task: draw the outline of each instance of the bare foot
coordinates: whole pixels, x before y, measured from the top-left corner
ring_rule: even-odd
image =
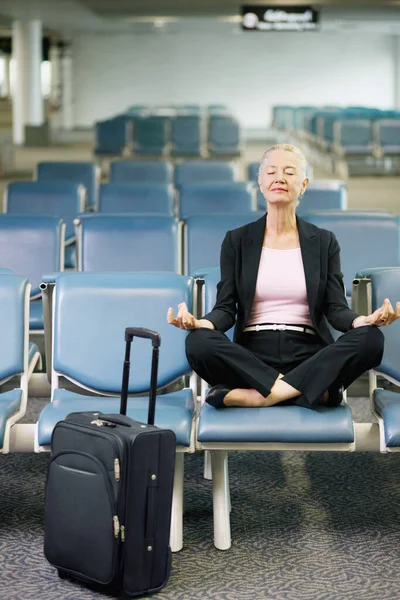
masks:
[[[243,389],[237,388],[228,392],[224,398],[224,404],[227,406],[235,406],[256,407],[263,406],[265,402],[265,398],[257,390],[253,389]]]

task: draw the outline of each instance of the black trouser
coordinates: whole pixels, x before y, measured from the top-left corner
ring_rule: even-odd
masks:
[[[379,365],[382,358],[384,343],[384,336],[377,326],[364,326],[348,331],[332,344],[326,346],[319,337],[302,332],[286,331],[263,331],[242,333],[237,343],[232,342],[221,332],[204,328],[194,330],[186,337],[186,352],[189,363],[197,374],[212,386],[223,383],[230,389],[238,388],[257,389],[265,398],[269,395],[272,387],[280,373],[284,374],[283,380],[301,392],[301,396],[290,400],[289,403],[309,407],[316,406],[327,389],[346,388],[364,372]]]

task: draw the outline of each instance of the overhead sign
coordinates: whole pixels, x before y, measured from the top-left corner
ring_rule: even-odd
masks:
[[[319,29],[319,10],[312,6],[278,6],[246,5],[242,7],[242,27],[244,30],[263,31],[314,31]]]

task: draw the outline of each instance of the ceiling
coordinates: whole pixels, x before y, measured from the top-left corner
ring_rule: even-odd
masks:
[[[107,32],[115,31],[139,33],[175,33],[181,31],[204,31],[205,26],[209,32],[213,28],[228,28],[235,33],[240,33],[240,12],[241,0],[0,0],[0,30],[10,29],[12,21],[16,19],[41,19],[46,30],[58,32],[67,38],[78,31]],[[326,31],[333,30],[353,31],[361,30],[400,34],[400,0],[319,0],[316,5],[321,7],[321,28]],[[308,1],[288,0],[251,0],[246,4],[275,5],[301,5]]]
[[[172,16],[223,16],[239,14],[241,4],[266,5],[292,5],[313,4],[312,0],[307,2],[307,0],[250,0],[249,2],[237,0],[79,0],[80,4],[102,17],[118,16],[122,17],[133,16],[159,15]],[[331,6],[350,7],[373,6],[378,7],[396,5],[400,7],[400,3],[393,0],[320,0],[314,4],[321,6]]]

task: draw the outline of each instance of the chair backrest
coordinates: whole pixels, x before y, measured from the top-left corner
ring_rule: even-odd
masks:
[[[66,181],[70,183],[78,183],[84,185],[86,189],[86,203],[88,207],[97,207],[98,201],[98,190],[100,179],[100,172],[99,168],[95,163],[89,162],[74,162],[40,162],[37,166],[37,179],[41,181]]]
[[[260,163],[258,162],[253,162],[248,165],[248,180],[250,181],[257,182],[258,178],[259,169]]]
[[[207,268],[220,266],[220,257],[221,245],[228,230],[235,229],[256,220],[264,214],[255,212],[246,214],[224,215],[217,214],[211,215],[199,215],[191,217],[185,220],[184,237],[184,249],[185,253],[184,260],[184,272],[188,274],[192,274],[199,270]]]
[[[186,183],[191,183],[211,181],[234,181],[235,177],[235,168],[233,163],[224,161],[208,161],[203,160],[199,161],[187,161],[176,165],[174,178],[176,187]]]
[[[103,215],[83,215],[76,223],[78,251],[78,269],[84,271],[163,271],[180,272],[180,262],[178,236],[178,222],[172,217],[132,215]]]
[[[130,120],[127,116],[126,118],[115,118],[96,123],[95,131],[96,141],[95,154],[121,155],[124,150],[128,145],[130,141],[129,139],[132,125]]]
[[[74,236],[74,220],[78,214],[84,212],[85,208],[84,204],[85,198],[83,185],[63,182],[31,181],[21,181],[8,184],[5,197],[5,208],[4,212],[11,214],[35,214],[52,215],[62,219],[66,225],[66,230],[65,235],[67,240]]]
[[[150,117],[139,118],[135,120],[133,133],[134,149],[138,152],[148,152],[152,154],[162,154],[168,141],[168,130],[169,118],[161,116],[148,116]]]
[[[204,279],[204,289],[202,307],[202,314],[206,314],[212,310],[216,302],[217,290],[217,285],[221,278],[220,267],[216,267],[212,268],[196,271],[193,275],[194,278]],[[233,327],[224,334],[231,340],[233,340],[234,327]]]
[[[352,281],[357,271],[373,267],[399,266],[399,229],[395,215],[371,212],[331,211],[310,213],[302,217],[318,227],[332,231],[337,238],[341,249],[341,263],[347,295],[351,294]]]
[[[305,193],[296,209],[297,214],[300,215],[315,211],[328,210],[347,210],[347,188],[345,182],[338,180],[314,180],[309,183]],[[266,201],[259,187],[257,193],[257,206],[259,210],[265,210],[266,205]]]
[[[31,286],[31,297],[39,296],[43,273],[63,270],[64,260],[64,247],[65,225],[61,219],[52,216],[34,215],[19,215],[1,214],[0,219],[0,266],[12,269],[16,274],[28,277]]]
[[[368,119],[339,119],[334,126],[334,133],[335,141],[345,148],[354,146],[369,147],[372,143],[372,122]]]
[[[240,143],[240,130],[238,121],[233,116],[219,114],[217,115],[214,114],[209,117],[208,128],[208,144],[211,152],[222,153],[225,151],[229,153],[232,152],[238,152]]]
[[[253,185],[248,182],[207,182],[203,183],[183,184],[179,190],[179,213],[181,219],[198,214],[222,213],[233,214],[237,213],[241,214],[252,211],[253,207]]]
[[[388,297],[395,309],[396,303],[400,297],[400,268],[385,269],[378,269],[361,271],[357,275],[361,278],[368,278],[371,282],[371,295],[372,305],[371,310],[374,311],[383,305],[384,299]],[[384,353],[380,366],[376,370],[400,382],[400,363],[399,359],[400,351],[400,320],[387,327],[382,327],[381,330],[385,336]]]
[[[171,127],[171,133],[172,153],[186,152],[189,153],[200,153],[201,137],[201,120],[199,115],[178,115],[172,120]]]
[[[387,148],[400,149],[400,119],[382,119],[384,120],[379,120],[374,124],[376,129],[377,135],[377,142],[383,149]]]
[[[99,198],[99,213],[115,213],[154,214],[168,216],[173,216],[174,212],[174,199],[172,186],[165,184],[137,183],[126,183],[122,184],[114,183],[101,184]]]
[[[184,301],[192,311],[192,278],[172,274],[150,273],[66,273],[57,278],[55,290],[53,334],[53,367],[56,372],[72,379],[82,385],[98,391],[119,394],[121,389],[125,327],[144,327],[158,332],[161,336],[158,376],[158,387],[162,386],[191,371],[185,352],[185,341],[186,333],[168,324],[166,317],[168,308]],[[132,347],[129,389],[130,393],[146,392],[149,388],[151,357],[151,342],[135,337]],[[133,397],[130,402],[136,402]]]
[[[312,211],[327,210],[347,210],[347,190],[346,185],[343,181],[337,180],[315,180],[310,182],[297,208],[297,214],[304,214]]]
[[[126,160],[116,160],[111,162],[110,167],[110,182],[115,183],[141,183],[145,182],[152,183],[162,183],[167,184],[172,182],[172,168],[171,163],[164,161],[148,160],[150,161]]]
[[[16,375],[22,374],[27,367],[25,359],[25,355],[27,351],[28,339],[27,326],[26,324],[29,319],[26,304],[26,295],[28,292],[28,278],[9,274],[3,274],[0,278],[0,333],[0,382]]]

